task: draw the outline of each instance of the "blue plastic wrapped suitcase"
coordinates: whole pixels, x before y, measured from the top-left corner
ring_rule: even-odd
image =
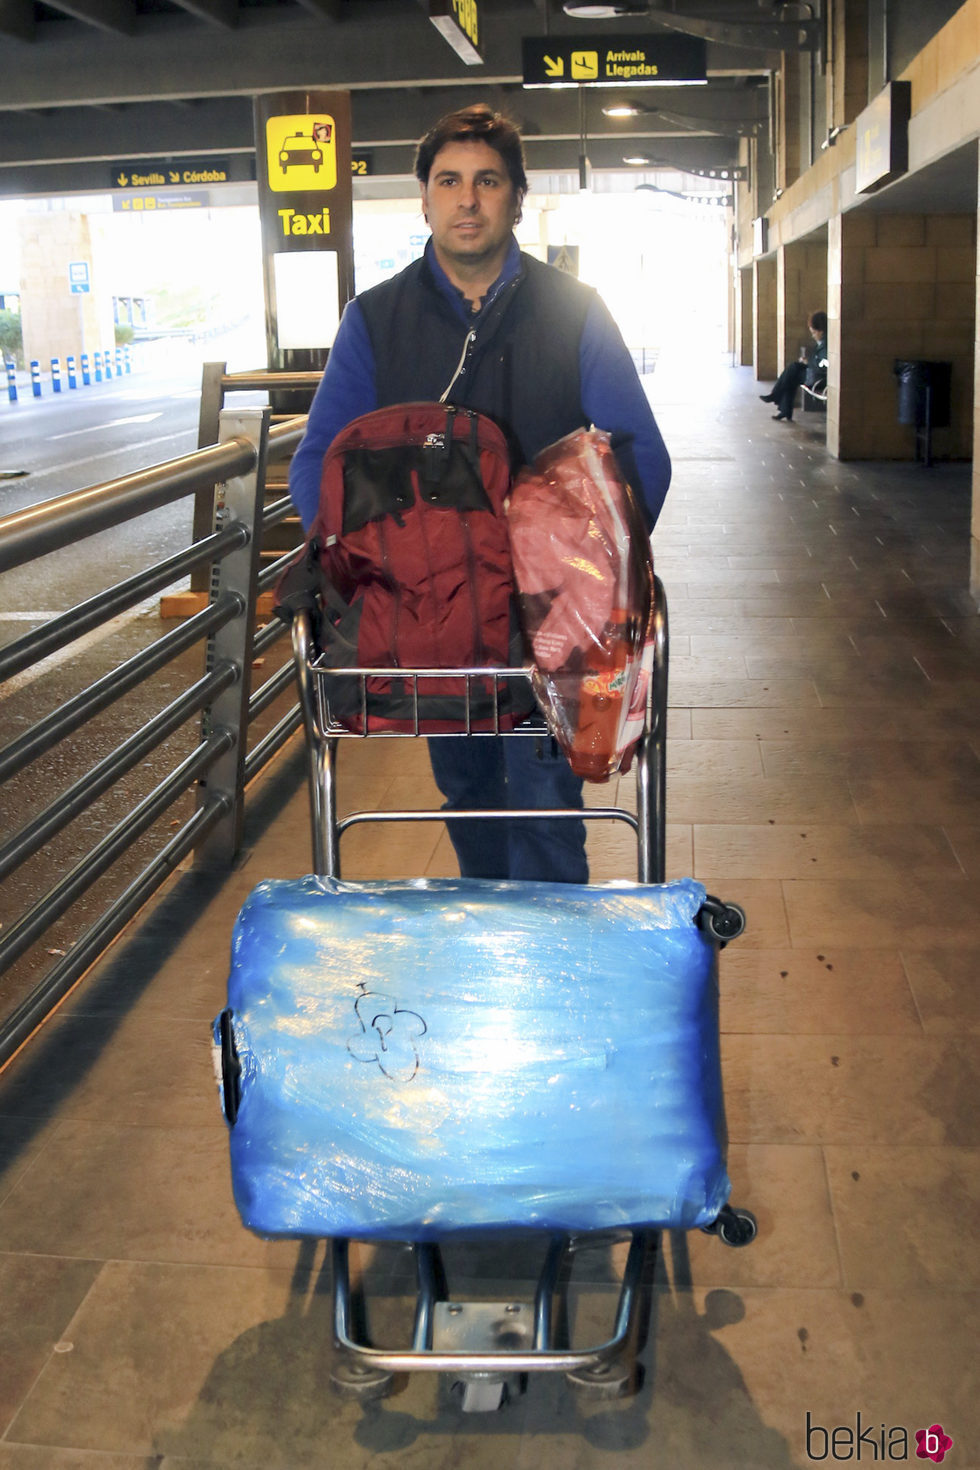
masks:
[[[263,883],[252,892],[235,923],[227,1010],[215,1021],[215,1045],[224,1048],[224,1092],[235,1199],[245,1225],[262,1235],[436,1240],[460,1233],[529,1228],[583,1231],[632,1226],[690,1229],[713,1221],[728,1197],[717,1016],[716,947],[695,919],[706,894],[696,882],[584,886],[463,880],[415,880],[353,884],[312,877]]]

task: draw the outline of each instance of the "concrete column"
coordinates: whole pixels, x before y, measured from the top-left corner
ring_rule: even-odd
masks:
[[[974,394],[972,501],[971,528],[970,591],[980,607],[980,255],[978,255],[975,291]],[[980,251],[980,232],[978,232],[978,251]]]
[[[778,79],[780,104],[779,109],[779,129],[776,176],[777,188],[784,190],[788,188],[799,178],[802,171],[801,160],[801,113],[802,95],[799,54],[795,53],[784,53]]]
[[[21,306],[25,360],[35,358],[45,365],[51,357],[110,349],[115,345],[111,284],[105,277],[99,256],[99,240],[89,216],[60,212],[29,214],[20,221],[21,247]],[[68,267],[79,262],[88,266],[88,291],[73,293]]]
[[[787,247],[779,246],[776,253],[776,335],[777,369],[781,373],[787,365],[787,361],[793,360],[797,354],[790,347],[788,340],[789,323],[787,317],[786,281]]]
[[[938,457],[967,458],[972,457],[976,295],[976,221],[973,215],[893,215],[857,210],[830,220],[828,242],[829,393],[828,414],[828,447],[842,459],[913,459],[915,454],[914,428],[897,422],[896,359],[926,359],[952,362],[951,426],[934,433],[933,450]]]
[[[867,0],[828,0],[826,24],[831,43],[833,62],[826,69],[827,100],[826,113],[828,130],[850,124],[869,102],[868,13]]]
[[[753,311],[753,358],[756,368],[756,377],[760,380],[773,380],[778,376],[777,287],[776,256],[757,258],[753,263],[754,290]]]
[[[806,323],[810,313],[819,310],[826,310],[827,294],[827,246],[825,237],[812,240],[795,242],[785,247],[782,275],[783,313],[783,339],[784,363],[797,360],[801,345],[808,346],[810,341]]]
[[[742,365],[751,365],[754,361],[753,307],[754,283],[753,268],[738,269],[736,296],[738,361]]]

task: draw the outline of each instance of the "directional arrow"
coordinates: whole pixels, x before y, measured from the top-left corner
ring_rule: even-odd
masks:
[[[564,70],[564,58],[553,58],[546,55],[543,58],[545,73],[548,77],[555,78],[563,76]]]
[[[176,184],[180,182],[180,173],[169,169],[169,179],[172,184]]]
[[[121,173],[117,177],[117,182],[120,187],[124,187],[128,185],[129,181],[128,175]]]

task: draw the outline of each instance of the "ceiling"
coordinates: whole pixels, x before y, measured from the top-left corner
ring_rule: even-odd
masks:
[[[765,23],[772,15],[750,0],[735,0],[748,28],[732,33],[733,6],[724,0],[665,0],[672,12],[585,23],[564,14],[559,0],[479,0],[482,65],[466,65],[431,23],[424,0],[0,0],[0,41],[4,54],[0,109],[0,197],[108,190],[121,163],[138,160],[221,159],[232,181],[254,178],[253,95],[264,91],[350,89],[354,148],[369,151],[375,180],[411,175],[415,141],[439,115],[455,107],[483,99],[514,117],[523,129],[531,171],[577,176],[583,125],[592,169],[623,171],[626,154],[650,158],[650,168],[677,168],[694,176],[732,169],[740,136],[766,126],[768,70],[779,60]],[[601,112],[618,94],[606,88],[523,88],[521,38],[527,36],[649,35],[682,28],[686,14],[723,18],[725,41],[707,41],[708,85],[629,88],[623,95],[645,108],[637,118],[611,120]]]

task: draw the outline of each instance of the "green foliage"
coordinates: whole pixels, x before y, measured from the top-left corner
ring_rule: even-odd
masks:
[[[154,293],[154,309],[153,318],[158,326],[172,330],[185,328],[204,329],[218,299],[218,293],[206,290],[196,284],[173,290],[166,288]]]
[[[23,348],[21,319],[19,314],[8,310],[1,310],[0,315],[0,352],[5,360],[12,358],[17,362],[19,366],[23,366]]]
[[[115,344],[118,346],[123,346],[131,344],[134,338],[134,332],[131,325],[117,323],[115,326]]]

